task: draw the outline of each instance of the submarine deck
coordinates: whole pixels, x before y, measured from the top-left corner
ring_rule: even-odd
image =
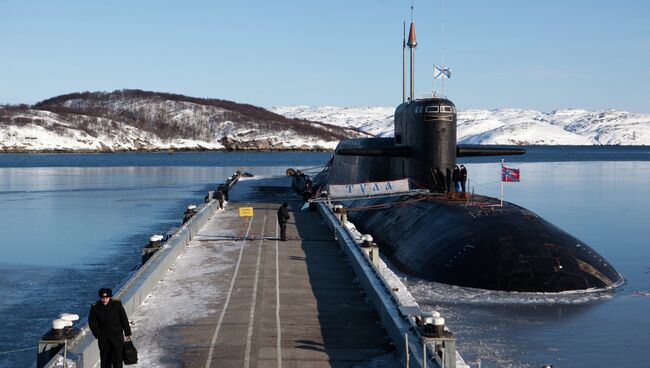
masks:
[[[145,342],[139,348],[142,362],[175,364],[186,367],[345,367],[371,360],[390,351],[388,334],[378,325],[378,317],[372,305],[365,303],[346,260],[333,237],[316,212],[300,211],[302,204],[291,191],[289,178],[241,180],[230,193],[230,202],[199,231],[175,265],[178,275],[166,277],[155,289],[149,297],[157,300],[136,313],[134,333],[136,344],[140,335]],[[164,304],[166,296],[176,296],[188,290],[199,291],[180,307],[188,311],[186,315],[176,313],[172,323],[154,328],[157,314],[169,314],[163,310],[156,312],[154,305]],[[291,216],[287,227],[288,241],[280,241],[276,211],[282,202],[288,202]],[[254,206],[254,215],[248,223],[238,216],[238,208]],[[189,270],[206,268],[215,270],[197,275]],[[214,266],[214,262],[221,262],[223,267]]]

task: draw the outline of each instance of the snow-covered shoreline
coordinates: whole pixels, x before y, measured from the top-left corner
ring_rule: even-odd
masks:
[[[561,109],[546,113],[534,110],[503,108],[492,110],[484,110],[474,109],[459,111],[458,116],[457,141],[462,144],[513,145],[633,145],[639,146],[650,145],[650,114],[633,113],[614,109],[591,111],[580,109]],[[284,106],[274,107],[270,111],[292,118],[320,121],[335,125],[358,128],[381,137],[389,137],[393,135],[393,107],[332,107]]]
[[[224,100],[195,98],[186,96],[136,90],[123,90],[111,92],[85,92],[54,97],[31,106],[0,106],[0,153],[72,153],[184,151],[332,151],[341,139],[393,136],[393,121],[394,107],[333,107],[285,106],[268,109]],[[503,108],[494,110],[466,110],[458,112],[457,141],[461,144],[505,145],[607,145],[650,146],[650,114],[633,113],[617,110],[588,111],[580,109],[563,109],[545,113],[533,110]]]

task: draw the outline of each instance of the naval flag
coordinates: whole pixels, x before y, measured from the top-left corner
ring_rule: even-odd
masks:
[[[441,79],[439,78],[448,79],[451,77],[451,70],[452,69],[441,66],[434,65],[434,79]]]
[[[503,198],[504,188],[503,182],[520,182],[520,170],[517,168],[509,168],[504,166],[504,161],[502,158],[501,166],[502,170],[501,171],[501,180],[500,185],[501,189],[500,198],[500,204],[503,208]]]
[[[506,166],[502,166],[502,182],[519,182],[520,180],[520,173],[519,169],[504,167]]]

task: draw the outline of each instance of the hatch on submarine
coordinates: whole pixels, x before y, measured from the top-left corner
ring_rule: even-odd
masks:
[[[404,82],[403,103],[396,107],[394,118],[394,137],[341,140],[332,158],[323,170],[312,178],[293,174],[293,187],[302,192],[306,185],[327,189],[327,185],[382,182],[407,178],[413,184],[429,191],[424,193],[335,200],[347,208],[348,216],[358,229],[373,236],[380,249],[403,273],[432,281],[471,288],[523,292],[559,292],[613,288],[623,283],[623,278],[607,261],[588,245],[528,210],[513,203],[503,202],[491,197],[474,195],[469,202],[453,191],[448,182],[457,157],[517,155],[526,153],[520,148],[458,145],[456,139],[457,115],[456,106],[444,96],[435,96],[419,99],[413,99],[413,50],[416,45],[414,25],[412,21],[407,44],[411,53],[410,98],[406,99]]]

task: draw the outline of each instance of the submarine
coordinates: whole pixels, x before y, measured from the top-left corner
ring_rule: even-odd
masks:
[[[456,140],[457,110],[453,102],[444,96],[436,96],[434,91],[430,97],[413,99],[413,50],[416,45],[414,25],[411,21],[407,45],[411,51],[410,98],[405,98],[406,72],[403,66],[404,86],[403,102],[394,110],[394,138],[368,138],[341,140],[324,169],[311,178],[290,168],[286,173],[293,176],[292,185],[299,193],[316,187],[319,194],[334,185],[359,185],[407,179],[410,187],[419,187],[421,191],[397,193],[393,195],[331,198],[333,202],[343,205],[349,218],[361,232],[371,235],[382,253],[401,271],[408,275],[431,281],[464,287],[512,292],[545,292],[549,293],[611,289],[623,284],[623,278],[608,261],[585,243],[523,207],[491,197],[454,192],[449,184],[451,171],[460,157],[517,155],[525,153],[525,149],[474,145],[459,145]]]

